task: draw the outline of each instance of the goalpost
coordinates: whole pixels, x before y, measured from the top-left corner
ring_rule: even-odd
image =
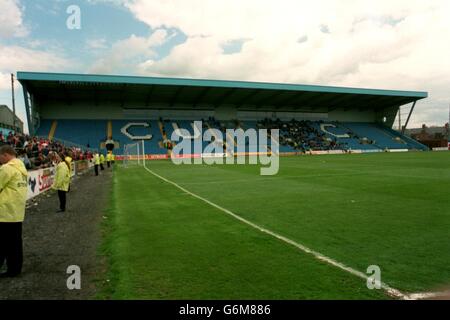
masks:
[[[123,163],[124,167],[127,167],[131,165],[141,165],[145,166],[145,151],[144,140],[140,141],[142,142],[131,143],[133,144],[128,144],[124,146],[124,156]]]

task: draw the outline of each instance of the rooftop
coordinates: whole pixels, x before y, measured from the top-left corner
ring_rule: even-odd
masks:
[[[152,103],[165,104],[171,107],[182,105],[189,108],[216,107],[223,105],[234,105],[237,109],[250,110],[266,110],[275,109],[279,111],[330,111],[341,108],[348,109],[356,108],[361,109],[383,109],[389,107],[405,105],[428,97],[428,92],[355,88],[309,85],[256,82],[175,78],[105,75],[27,72],[17,72],[17,78],[28,92],[32,93],[36,100],[43,99],[61,100],[70,103],[77,100],[94,100],[98,103],[107,100],[116,100],[125,103],[131,103],[145,107],[151,107]]]

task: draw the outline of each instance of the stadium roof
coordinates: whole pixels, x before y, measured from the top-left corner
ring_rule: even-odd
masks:
[[[217,107],[223,105],[234,105],[238,110],[293,111],[330,111],[341,108],[350,109],[383,109],[389,107],[396,107],[428,97],[427,92],[369,89],[306,85],[253,82],[151,77],[52,73],[18,72],[17,77],[26,91],[32,94],[35,101],[42,99],[60,100],[70,104],[74,101],[81,100],[91,100],[100,103],[104,101],[120,101],[123,106],[130,104],[148,107],[154,104],[165,104],[169,107],[178,108],[180,104],[188,108]]]

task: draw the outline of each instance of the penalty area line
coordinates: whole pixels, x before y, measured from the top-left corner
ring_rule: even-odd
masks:
[[[167,183],[172,185],[187,194],[206,203],[211,206],[229,215],[247,225],[290,245],[295,247],[300,250],[315,257],[317,259],[351,274],[367,281],[370,278],[365,274],[344,264],[311,249],[297,242],[256,224],[236,214],[231,211],[216,204],[207,199],[200,196],[188,190],[174,182],[160,175],[149,169],[144,164],[144,169],[154,176]],[[381,288],[390,296],[398,299],[409,300],[414,300],[424,298],[429,295],[433,295],[433,293],[421,293],[410,295],[403,293],[399,290],[391,287],[385,283],[381,281]]]

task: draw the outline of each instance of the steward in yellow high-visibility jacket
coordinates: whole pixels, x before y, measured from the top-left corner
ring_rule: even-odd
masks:
[[[94,164],[99,165],[100,165],[100,157],[98,153],[97,153],[95,154],[94,155]]]
[[[56,172],[53,183],[52,188],[58,191],[58,195],[60,202],[60,210],[57,212],[65,212],[66,208],[66,194],[69,190],[70,186],[70,180],[71,176],[70,169],[70,164],[65,161],[63,161],[59,158],[59,162],[56,168]]]
[[[103,154],[100,154],[100,166],[101,170],[104,170],[104,166],[103,165],[105,161],[105,158]]]
[[[94,163],[95,175],[98,176],[98,169],[100,165],[100,157],[98,153],[95,153],[93,159]]]
[[[59,162],[56,168],[56,172],[52,188],[56,190],[67,191],[65,192],[69,191],[70,180],[71,174],[70,176],[69,166],[66,161],[63,161]]]
[[[109,151],[106,156],[107,167],[110,168],[111,163],[112,159],[112,155],[111,151]]]
[[[20,274],[22,270],[23,258],[22,226],[25,215],[25,209],[27,194],[27,172],[25,166],[21,160],[17,159],[15,150],[10,145],[0,146],[0,181],[0,269],[6,261],[7,271],[1,274],[0,277],[14,277]]]

